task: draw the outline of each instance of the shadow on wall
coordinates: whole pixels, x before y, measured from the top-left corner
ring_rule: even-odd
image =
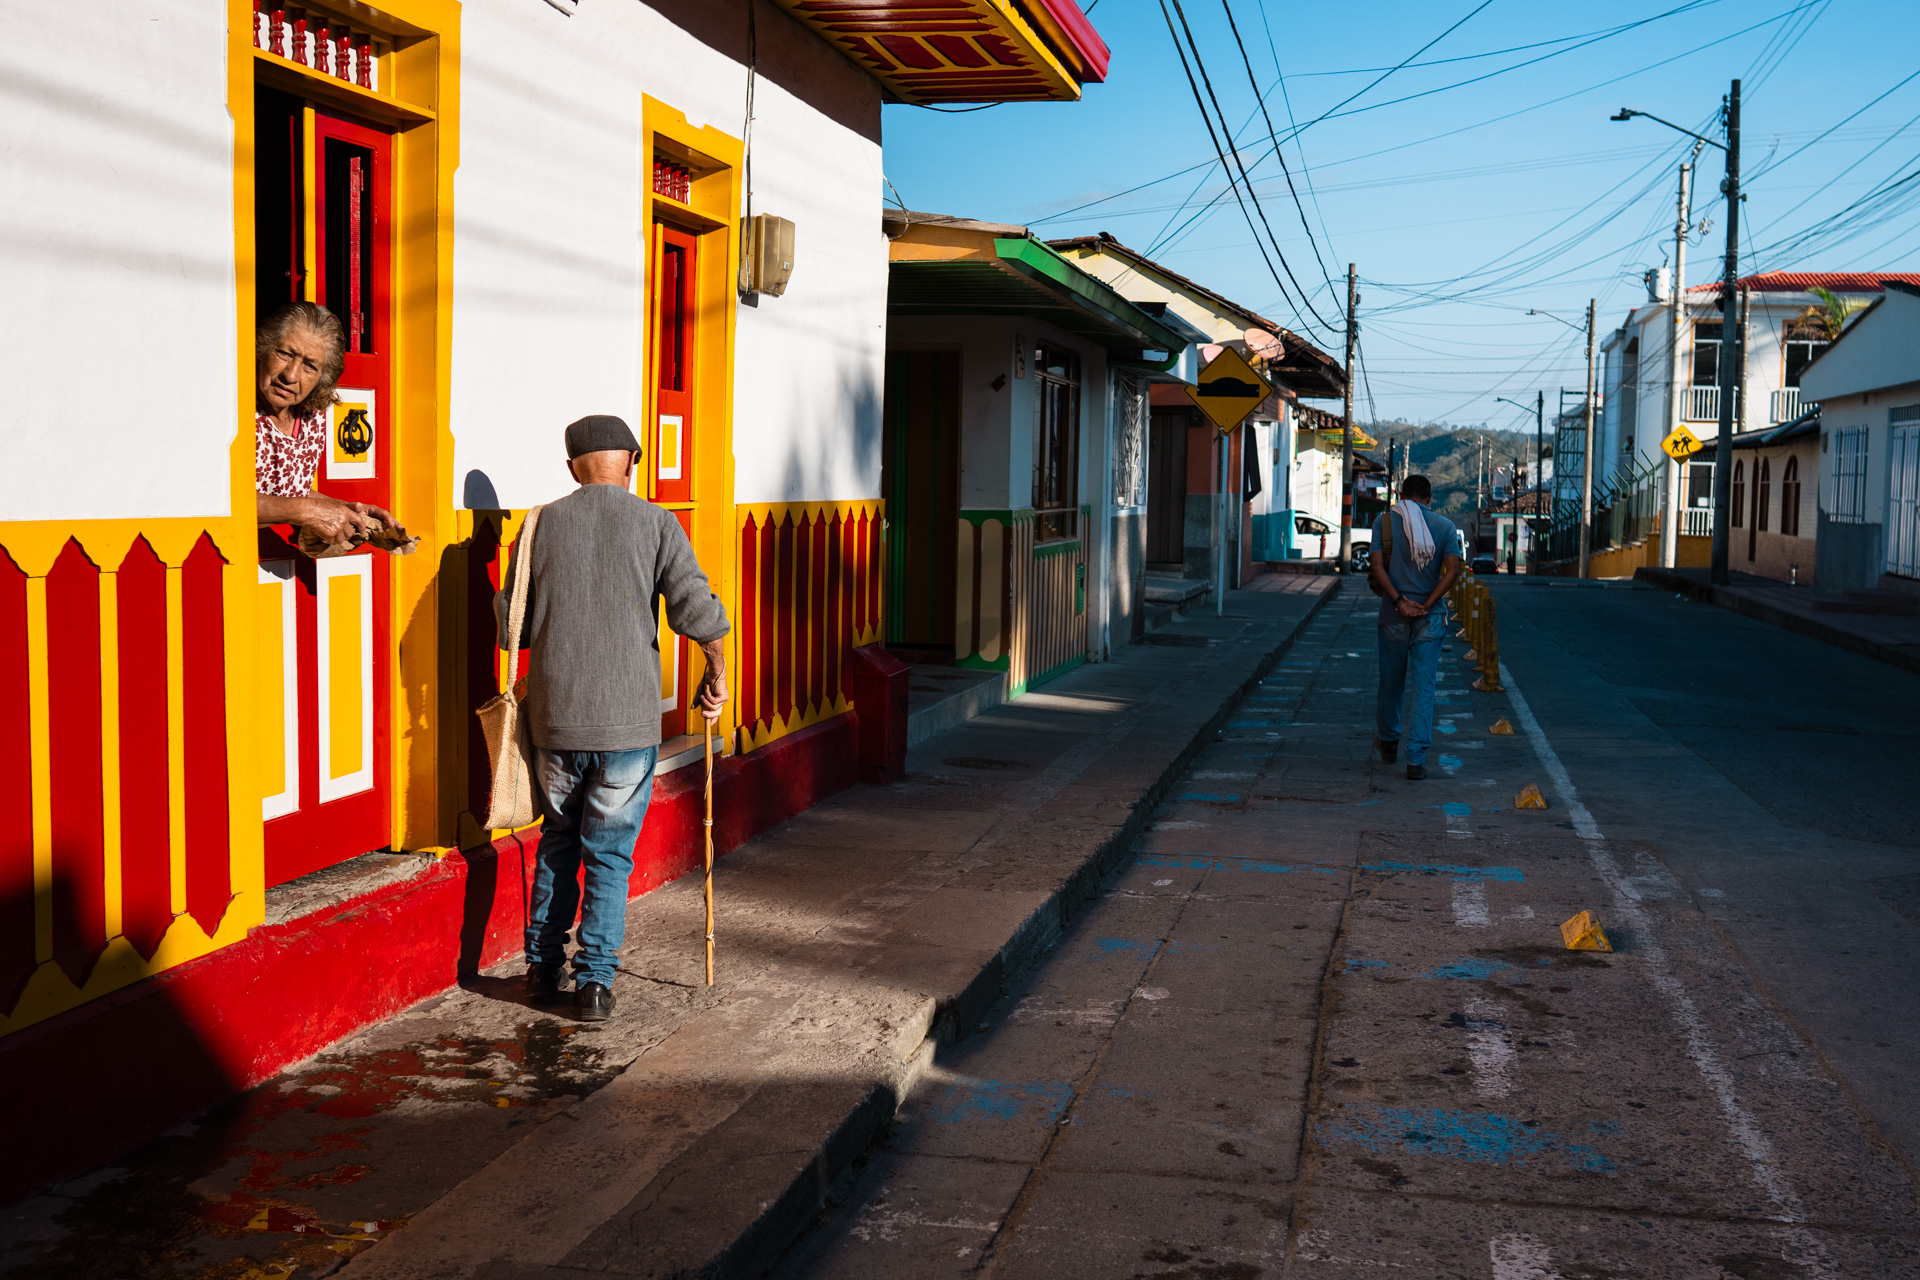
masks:
[[[182,1005],[168,973],[0,1039],[0,1096],[12,1100],[7,1125],[8,1158],[0,1161],[0,1204],[8,1204],[55,1181],[77,1175],[115,1157],[149,1132],[153,1115],[187,1116],[234,1095],[240,1078],[223,1059],[217,1040],[221,1018],[217,1008]],[[30,887],[9,892],[0,903],[0,921],[32,920],[37,903]],[[77,900],[64,884],[49,885],[55,911]],[[25,984],[4,993],[5,1011],[12,1012]],[[79,925],[70,918],[55,925],[73,930]],[[75,1076],[88,1082],[76,1095]],[[32,929],[24,934],[32,947]]]

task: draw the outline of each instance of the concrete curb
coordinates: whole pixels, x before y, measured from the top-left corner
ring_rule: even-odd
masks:
[[[1657,567],[1641,567],[1634,573],[1634,579],[1800,634],[1908,671],[1920,673],[1920,655],[1878,642],[1846,630],[1784,610],[1729,589],[1699,582]]]
[[[1111,870],[1118,866],[1179,777],[1342,588],[1337,580],[1226,696],[1136,800],[1126,820],[1092,850],[1030,914],[957,995],[936,1001],[930,1030],[918,1048],[837,1113],[819,1113],[816,1145],[788,1170],[783,1187],[755,1186],[749,1195],[729,1196],[736,1204],[757,1195],[763,1208],[726,1237],[697,1252],[706,1256],[659,1259],[640,1274],[662,1277],[753,1276],[769,1270],[825,1203],[829,1190],[848,1172],[942,1050],[960,1040],[1021,973],[1047,950]],[[691,1153],[661,1173],[661,1184],[687,1173],[687,1164],[725,1164],[724,1152],[703,1159]]]

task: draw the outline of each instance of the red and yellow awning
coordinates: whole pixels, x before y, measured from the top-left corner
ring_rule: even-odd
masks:
[[[784,7],[870,73],[903,101],[916,104],[1078,99],[1082,83],[1104,79],[1109,51],[1072,0],[779,0]]]

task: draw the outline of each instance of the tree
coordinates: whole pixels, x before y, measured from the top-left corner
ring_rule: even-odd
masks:
[[[1851,316],[1865,309],[1868,303],[1860,298],[1842,298],[1825,287],[1814,286],[1808,291],[1820,299],[1820,305],[1806,307],[1797,318],[1797,323],[1817,325],[1824,329],[1828,342],[1837,339],[1845,324]]]

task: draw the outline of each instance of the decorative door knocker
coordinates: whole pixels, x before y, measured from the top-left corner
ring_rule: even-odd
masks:
[[[369,451],[373,443],[373,432],[367,418],[366,410],[362,408],[352,408],[346,413],[337,430],[337,442],[341,450],[349,456],[357,459]]]

